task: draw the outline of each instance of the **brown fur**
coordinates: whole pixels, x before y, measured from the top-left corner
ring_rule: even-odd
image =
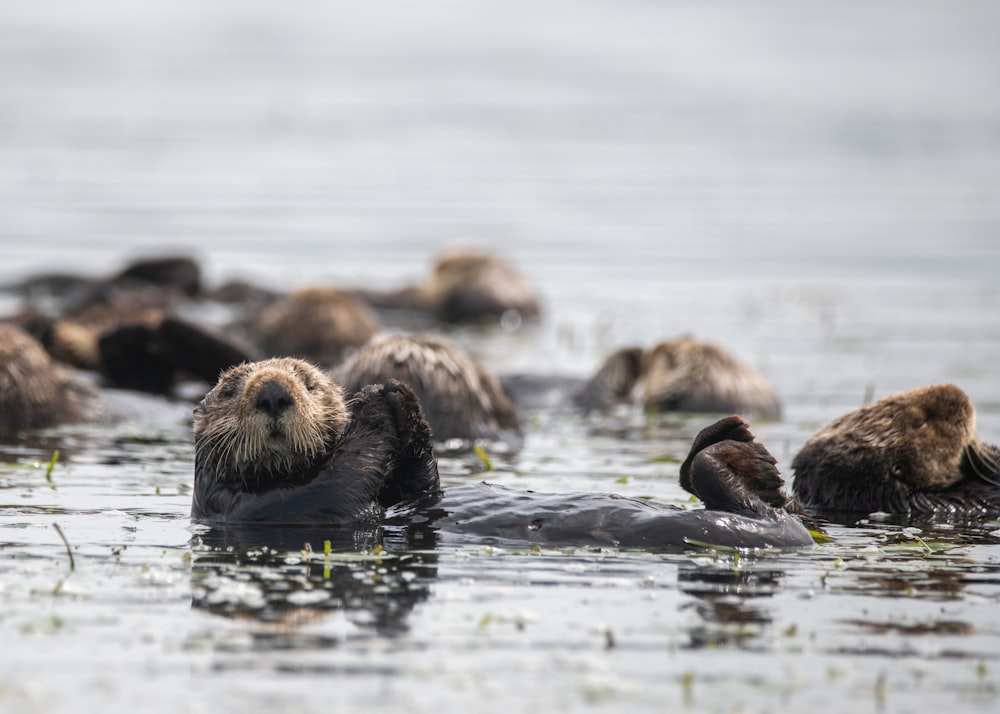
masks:
[[[130,325],[142,325],[153,329],[163,320],[163,314],[159,309],[145,308],[130,309],[105,305],[94,305],[72,317],[59,318],[54,321],[44,343],[49,352],[57,359],[80,368],[98,370],[101,366],[100,338],[103,333]]]
[[[430,439],[430,431],[414,392],[396,379],[363,388],[345,402],[343,390],[315,366],[294,358],[278,358],[243,364],[226,371],[195,411],[195,475],[191,516],[199,521],[219,523],[358,524],[375,525],[389,506],[433,496],[439,491],[439,479]]]
[[[439,337],[394,335],[375,337],[336,370],[336,378],[349,391],[356,391],[368,384],[381,383],[393,377],[409,385],[417,395],[435,438],[439,440],[454,438],[499,438],[507,434],[520,435],[520,426],[516,409],[498,379],[452,342]]]
[[[280,358],[240,365],[225,372],[195,412],[194,429],[196,442],[208,460],[217,465],[215,476],[221,480],[250,480],[272,473],[285,473],[305,468],[326,453],[331,443],[343,432],[349,418],[343,390],[318,369],[297,359]],[[272,381],[285,390],[291,399],[291,404],[278,414],[270,415],[257,406],[262,389]]]
[[[378,319],[370,309],[355,297],[336,289],[323,287],[310,287],[300,289],[264,308],[251,323],[251,334],[265,354],[280,356],[293,356],[317,361],[327,367],[339,362],[347,348],[361,345],[377,333],[379,326]]]
[[[392,292],[383,293],[361,290],[357,294],[375,307],[402,309],[426,312],[444,322],[472,322],[498,318],[513,312],[523,318],[536,318],[540,313],[540,305],[534,290],[506,261],[493,254],[469,250],[459,250],[438,256],[428,278],[420,283]]]
[[[760,417],[777,418],[780,414],[780,400],[773,388],[763,376],[735,358],[718,345],[683,337],[678,339],[661,342],[648,351],[645,358],[643,400],[646,409],[666,410],[752,413]]]
[[[720,420],[700,431],[680,469],[680,485],[701,499],[707,507],[738,512],[752,512],[761,510],[763,503],[774,508],[784,508],[789,500],[782,490],[784,483],[777,466],[777,461],[761,442],[757,442],[746,421],[738,416],[731,416]]]
[[[809,508],[901,512],[957,511],[984,508],[1000,509],[1000,450],[981,442],[976,434],[974,409],[967,395],[953,384],[927,386],[889,396],[836,418],[818,431],[804,445],[791,464],[795,472],[793,492]]]
[[[536,317],[540,311],[535,293],[519,274],[506,262],[494,255],[471,251],[456,251],[439,257],[433,268],[433,276],[426,289],[434,305],[434,310],[442,320],[461,321],[490,315],[499,316],[508,311],[514,311],[525,317]]]
[[[72,373],[54,363],[40,343],[19,327],[11,324],[0,324],[0,432],[13,432],[23,429],[39,428],[78,421],[86,418],[86,401],[93,396],[88,387],[77,381]]]
[[[664,341],[645,351],[637,347],[622,348],[609,356],[594,375],[575,396],[576,404],[589,409],[605,409],[619,403],[631,401],[637,391],[646,410],[735,413],[765,418],[778,418],[781,411],[781,401],[774,389],[763,376],[735,358],[719,346],[687,337]]]

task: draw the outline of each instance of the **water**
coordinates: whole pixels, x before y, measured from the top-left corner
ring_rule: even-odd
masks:
[[[201,258],[210,282],[239,274],[282,289],[309,282],[390,287],[423,275],[437,251],[461,243],[491,247],[509,258],[542,290],[546,313],[541,325],[514,332],[451,331],[494,371],[588,374],[611,348],[688,333],[719,342],[770,377],[786,403],[783,419],[753,426],[784,467],[817,426],[875,395],[950,380],[970,393],[983,440],[1000,444],[1000,299],[995,278],[1000,261],[1000,51],[994,39],[1000,11],[993,3],[851,2],[807,10],[796,3],[570,3],[297,3],[7,3],[0,10],[0,282],[51,268],[106,273],[138,253],[185,250]],[[212,552],[190,545],[191,441],[183,407],[165,406],[167,417],[110,428],[62,428],[4,447],[0,477],[0,709],[13,711],[264,710],[477,711],[772,711],[995,711],[1000,697],[1000,547],[991,529],[907,531],[879,522],[831,528],[834,540],[809,552],[781,554],[660,554],[564,549],[537,552],[456,547],[382,553]],[[486,475],[475,458],[442,458],[446,483],[479,478],[536,490],[601,490],[684,502],[676,464],[705,420],[682,416],[650,424],[633,412],[590,421],[545,409],[528,415],[526,446]],[[45,471],[54,448],[62,453],[49,481]]]

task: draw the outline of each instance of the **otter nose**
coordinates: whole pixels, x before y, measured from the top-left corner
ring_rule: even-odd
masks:
[[[293,404],[293,399],[287,390],[279,383],[275,380],[269,380],[258,391],[255,403],[255,408],[274,418],[278,416]]]

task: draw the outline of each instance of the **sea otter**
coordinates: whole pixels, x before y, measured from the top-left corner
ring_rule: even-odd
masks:
[[[266,356],[292,356],[315,361],[326,367],[339,364],[348,348],[360,346],[376,334],[380,327],[378,318],[368,306],[348,293],[331,287],[313,286],[298,289],[266,306],[249,320],[248,335]]]
[[[607,545],[630,548],[682,547],[692,541],[739,547],[795,547],[811,545],[811,536],[799,520],[779,506],[773,491],[781,485],[772,457],[755,441],[745,422],[737,416],[717,423],[700,433],[682,470],[682,485],[705,500],[706,509],[691,510],[608,494],[540,494],[481,484],[441,489],[428,426],[413,390],[398,380],[367,386],[350,399],[325,373],[300,359],[282,358],[238,366],[225,373],[195,411],[195,478],[192,519],[222,528],[257,527],[262,524],[311,526],[368,526],[383,519],[428,525],[455,537],[495,543],[565,545]]]
[[[84,420],[90,414],[96,394],[92,388],[76,378],[73,372],[55,363],[37,340],[16,325],[0,323],[0,434],[8,434],[27,429],[41,428]]]
[[[473,250],[458,250],[440,255],[435,261],[430,277],[423,282],[394,291],[380,292],[365,290],[356,291],[357,295],[376,308],[402,309],[429,313],[442,322],[457,323],[512,319],[516,325],[523,320],[537,318],[540,313],[539,300],[534,290],[509,263],[494,254]]]
[[[226,371],[194,412],[195,478],[192,517],[205,522],[253,522],[344,525],[379,520],[387,506],[424,497],[438,490],[438,472],[431,448],[430,431],[416,397],[408,386],[395,380],[366,387],[348,400],[340,386],[312,364],[293,358],[275,358],[239,365]]]
[[[876,402],[835,418],[807,440],[792,462],[794,496],[808,510],[820,513],[843,512],[886,512],[894,515],[968,518],[1000,516],[1000,448],[980,442],[975,429],[975,411],[968,396],[954,384],[943,384],[923,387],[885,397]]]
[[[498,379],[458,346],[444,338],[426,335],[411,336],[387,335],[374,337],[334,371],[334,377],[349,393],[394,377],[408,384],[418,396],[435,440],[460,439],[501,439],[518,437],[522,433],[517,410]]]
[[[201,268],[193,258],[186,256],[155,256],[131,261],[114,274],[104,277],[93,277],[75,274],[45,274],[37,275],[4,288],[19,293],[30,300],[53,298],[64,302],[61,312],[74,313],[99,303],[117,302],[123,306],[140,301],[146,306],[165,307],[176,299],[195,297],[201,292]]]
[[[106,314],[105,319],[85,320],[59,317],[53,318],[30,309],[8,318],[11,323],[23,328],[39,341],[53,358],[71,366],[100,373],[106,386],[158,394],[171,394],[179,382],[192,378],[213,384],[224,369],[259,356],[253,349],[202,325],[155,310],[147,309]]]
[[[782,483],[774,457],[756,440],[743,418],[731,415],[701,430],[680,470],[681,486],[701,499],[705,508],[686,510],[667,504],[603,493],[536,493],[483,484],[446,488],[436,508],[416,514],[437,518],[434,524],[448,539],[513,546],[528,544],[555,546],[604,546],[634,549],[661,549],[706,544],[737,548],[808,547],[814,542],[799,513],[785,509],[790,500],[781,491]]]
[[[635,392],[645,409],[653,411],[674,411],[736,413],[764,418],[778,418],[781,411],[780,398],[765,377],[738,360],[718,345],[682,337],[674,340],[662,341],[648,350],[637,347],[622,348],[609,356],[595,374],[575,396],[576,403],[588,409],[605,409],[616,404],[631,401]]]
[[[50,287],[64,303],[58,311],[43,310],[31,303],[5,320],[23,328],[41,342],[50,355],[59,361],[81,369],[100,372],[108,386],[163,394],[170,393],[181,376],[193,376],[213,383],[223,367],[258,357],[256,353],[230,338],[177,316],[174,309],[180,302],[201,295],[200,267],[193,259],[183,256],[166,256],[133,261],[115,274],[103,279],[71,278],[67,276],[44,276],[26,281],[20,288],[29,297]]]

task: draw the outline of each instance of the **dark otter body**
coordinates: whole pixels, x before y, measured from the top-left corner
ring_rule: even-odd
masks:
[[[99,370],[109,385],[120,388],[169,395],[183,378],[193,378],[213,385],[224,370],[256,357],[255,353],[225,336],[185,320],[168,316],[161,316],[154,324],[125,324],[101,333],[98,338]]]
[[[74,313],[100,303],[119,302],[123,305],[134,307],[137,301],[141,303],[156,302],[151,307],[164,308],[166,300],[182,297],[195,297],[201,292],[201,268],[195,260],[187,256],[161,256],[134,260],[112,275],[100,278],[71,274],[45,274],[32,277],[6,288],[16,291],[30,300],[52,298],[65,302],[63,312]]]
[[[80,368],[100,372],[107,386],[157,394],[170,394],[181,379],[193,378],[213,384],[224,369],[258,356],[231,339],[199,325],[152,310],[144,310],[136,313],[124,313],[109,321],[85,322],[72,318],[48,318],[37,313],[24,313],[14,319],[15,324],[23,326],[37,338],[49,354],[57,360]]]
[[[108,386],[168,395],[181,378],[192,377],[214,383],[222,369],[259,356],[235,341],[174,315],[173,309],[182,301],[202,294],[200,268],[193,259],[181,256],[152,258],[134,261],[112,276],[98,280],[78,279],[75,291],[61,293],[65,303],[57,314],[48,314],[31,305],[9,319],[37,338],[54,358],[76,367],[100,372]],[[55,283],[56,287],[74,284],[62,278]]]
[[[706,544],[736,548],[790,548],[812,546],[812,537],[799,519],[780,509],[762,508],[758,511],[732,512],[708,508],[684,510],[672,505],[604,493],[538,493],[482,483],[476,485],[448,487],[435,505],[418,508],[407,517],[429,520],[429,526],[440,533],[439,540],[511,546],[525,545],[614,547],[632,549],[672,549]]]
[[[974,409],[967,395],[953,384],[928,386],[893,395],[834,419],[809,438],[793,461],[793,493],[805,508],[817,512],[885,512],[905,516],[994,517],[1000,514],[1000,448],[980,442],[976,434]]]
[[[399,381],[367,386],[346,405],[341,389],[318,370],[297,359],[279,359],[239,366],[225,374],[195,412],[195,479],[192,519],[231,530],[243,526],[254,529],[263,524],[368,528],[382,520],[388,507],[390,519],[484,542],[563,545],[609,545],[648,548],[684,547],[691,540],[736,547],[798,547],[812,544],[810,534],[795,517],[769,503],[777,474],[772,457],[755,444],[744,422],[735,416],[703,431],[681,474],[685,487],[706,499],[706,510],[691,511],[610,494],[537,494],[487,486],[457,487],[440,490],[429,430],[413,391]],[[734,465],[747,471],[733,474]]]
[[[335,371],[335,378],[349,392],[358,391],[366,385],[380,383],[393,378],[406,382],[417,394],[435,439],[497,439],[520,436],[521,430],[517,410],[498,379],[456,345],[442,338],[427,336],[413,337],[394,335],[377,337],[371,340]]]
[[[776,419],[781,411],[780,398],[765,378],[717,345],[683,337],[679,339],[664,341],[645,351],[636,347],[620,349],[609,357],[576,397],[576,402],[585,408],[600,409],[631,400],[636,393],[644,408],[651,411],[726,412]]]
[[[443,532],[510,544],[516,542],[553,545],[590,545],[648,549],[684,547],[694,542],[740,548],[812,546],[813,539],[801,520],[784,507],[790,503],[781,490],[783,484],[774,458],[762,444],[757,443],[746,422],[736,415],[719,420],[699,432],[680,471],[680,485],[703,500],[705,509],[685,510],[666,504],[622,497],[614,494],[538,494],[486,486],[447,488],[437,505],[441,512],[435,525]]]

